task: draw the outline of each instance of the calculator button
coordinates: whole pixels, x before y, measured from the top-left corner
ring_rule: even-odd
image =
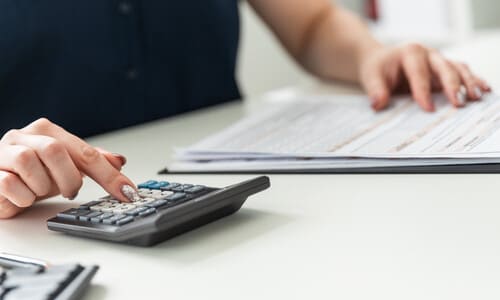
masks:
[[[111,207],[113,205],[112,203],[102,202],[102,203],[90,207],[90,210],[97,211],[101,211],[103,209]]]
[[[79,216],[79,220],[84,221],[90,221],[92,217],[93,218],[101,215],[104,213],[97,211],[93,211],[88,214],[83,216]]]
[[[99,210],[99,211],[104,212],[112,212],[116,209],[115,208],[114,206],[109,206],[107,207],[101,207]]]
[[[156,199],[151,197],[145,197],[147,198],[143,198],[140,200],[136,201],[137,205],[144,205],[148,203],[156,201]]]
[[[156,212],[156,209],[154,208],[150,208],[140,213],[139,214],[140,217],[143,217],[148,216]]]
[[[171,195],[172,194],[174,193],[170,192],[169,194],[165,194],[161,193],[151,195],[151,198],[158,199],[164,199]]]
[[[149,191],[145,192],[143,191],[138,193],[140,197],[148,197],[152,194],[151,191],[147,190]]]
[[[127,215],[132,216],[134,216],[139,215],[140,213],[145,211],[149,209],[146,207],[138,207],[136,208],[135,208],[124,213]]]
[[[169,185],[164,187],[160,188],[160,190],[172,190],[172,189],[177,187],[181,185],[178,183],[169,183]]]
[[[90,209],[90,207],[100,204],[103,201],[97,200],[99,201],[92,201],[81,205],[80,208],[84,209],[82,208]]]
[[[111,213],[102,213],[104,214],[94,217],[92,217],[91,220],[92,223],[99,223],[103,220],[111,217],[114,215]]]
[[[146,206],[151,207],[157,208],[165,205],[169,202],[168,201],[161,199],[154,201],[147,204],[146,205]]]
[[[77,217],[83,216],[90,213],[89,212],[88,210],[72,209],[70,209],[61,213],[57,214],[57,217],[64,219],[71,220],[76,220],[79,218]]]
[[[153,180],[149,180],[145,182],[138,185],[138,188],[149,188],[149,186],[157,183],[157,181]]]
[[[205,190],[205,186],[197,185],[195,186],[194,186],[190,188],[184,190],[185,192],[190,193],[198,193],[204,190]]]
[[[162,181],[158,182],[154,184],[150,184],[149,187],[151,189],[159,189],[163,187],[165,187],[169,185],[169,183],[165,181]]]
[[[114,215],[113,217],[105,219],[102,221],[104,224],[111,225],[115,223],[117,221],[123,219],[127,217],[126,215],[121,214],[119,215]]]
[[[135,219],[131,216],[127,216],[127,217],[121,219],[117,221],[116,220],[116,225],[119,226],[124,225],[133,221]]]
[[[114,207],[112,211],[115,214],[121,214],[125,212],[136,208],[138,206],[134,204],[123,203]]]
[[[178,201],[185,198],[186,196],[186,194],[184,193],[176,193],[168,197],[167,198],[168,201],[173,202]]]

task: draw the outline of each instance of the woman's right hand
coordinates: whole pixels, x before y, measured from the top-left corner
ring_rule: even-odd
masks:
[[[35,201],[61,194],[64,198],[74,199],[82,185],[83,176],[89,176],[116,198],[125,202],[130,201],[121,191],[124,185],[135,187],[131,180],[126,177],[119,171],[125,162],[125,157],[95,148],[46,119],[42,118],[19,130],[11,130],[4,135],[0,141],[0,218],[10,218],[20,213],[23,209],[32,205]]]

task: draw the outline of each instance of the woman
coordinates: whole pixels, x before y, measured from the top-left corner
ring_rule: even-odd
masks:
[[[82,175],[91,177],[112,195],[125,202],[133,195],[133,183],[119,171],[125,161],[124,157],[90,146],[75,135],[85,136],[172,115],[202,107],[240,98],[234,74],[238,42],[238,0],[183,1],[97,0],[74,2],[63,1],[39,2],[19,0],[0,2],[0,94],[2,113],[0,124],[5,134],[0,142],[0,218],[10,218],[38,200],[60,194],[70,199],[75,197],[82,184]],[[321,78],[359,83],[369,95],[373,109],[382,110],[388,105],[391,93],[408,88],[422,109],[431,112],[434,108],[430,95],[433,88],[441,88],[453,106],[464,106],[467,100],[477,100],[490,89],[486,83],[473,74],[465,65],[448,60],[436,51],[416,44],[388,47],[377,42],[358,18],[327,0],[247,0],[289,52],[306,70]],[[27,126],[18,130],[7,130],[21,127],[30,122]]]

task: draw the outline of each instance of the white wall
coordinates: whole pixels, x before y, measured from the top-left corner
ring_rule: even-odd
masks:
[[[267,28],[245,1],[241,1],[241,19],[242,29],[238,67],[238,77],[241,89],[245,98],[251,98],[262,94],[267,91],[282,87],[299,84],[308,80],[309,76],[298,66],[294,62]]]

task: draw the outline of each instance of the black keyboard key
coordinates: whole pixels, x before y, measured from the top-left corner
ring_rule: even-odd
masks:
[[[113,217],[105,219],[102,221],[103,223],[108,225],[112,225],[117,221],[127,217],[126,215],[121,214],[119,215],[114,215]]]
[[[197,193],[201,192],[205,190],[205,187],[200,185],[195,185],[197,186],[194,186],[190,188],[184,190],[185,192],[190,193]]]
[[[156,212],[156,209],[154,208],[150,208],[140,213],[139,214],[140,217],[143,217],[148,216]]]
[[[133,221],[135,219],[131,216],[127,216],[127,217],[121,219],[117,221],[116,220],[116,225],[119,226],[121,226],[129,223]]]
[[[71,220],[76,220],[79,218],[77,217],[83,216],[89,214],[89,211],[87,210],[74,209],[70,209],[61,213],[57,214],[57,217],[64,219]]]

